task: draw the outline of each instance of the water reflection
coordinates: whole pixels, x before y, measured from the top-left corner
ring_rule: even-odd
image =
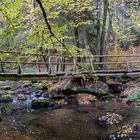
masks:
[[[112,101],[108,102],[97,102],[95,106],[66,106],[58,109],[50,110],[35,110],[31,112],[24,111],[24,110],[16,112],[10,115],[2,115],[2,121],[0,124],[0,140],[103,140],[107,139],[108,135],[111,134],[118,129],[121,125],[132,122],[137,123],[139,126],[140,122],[140,109],[132,106],[131,107],[125,104]],[[115,112],[123,116],[123,120],[124,120],[122,124],[119,124],[108,127],[103,127],[96,124],[96,118],[104,114],[109,111],[114,112]],[[140,138],[140,133],[138,132],[134,139],[139,140]]]

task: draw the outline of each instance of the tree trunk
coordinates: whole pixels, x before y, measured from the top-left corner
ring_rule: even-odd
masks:
[[[107,55],[108,54],[108,50],[110,46],[110,39],[112,31],[112,16],[114,16],[110,13],[109,12],[108,24],[108,28],[106,38],[105,45],[106,43],[105,48],[105,54]],[[109,61],[107,60],[109,59],[105,58],[105,62]],[[105,65],[104,68],[107,69],[107,65]]]
[[[76,43],[77,48],[80,48],[79,37],[78,27],[75,27],[74,30],[75,35]]]
[[[100,54],[102,55],[106,55],[106,48],[105,44],[106,36],[106,28],[107,20],[108,6],[109,5],[108,0],[104,0],[104,7],[103,20],[102,28],[101,39],[101,53]],[[101,62],[105,62],[105,58],[103,57],[101,57],[101,60],[100,58]],[[104,69],[105,67],[105,65],[102,65],[101,68]]]
[[[74,30],[75,35],[76,43],[77,48],[80,48],[79,37],[78,27],[75,27]],[[80,57],[77,57],[77,61],[80,62],[81,62],[81,61]],[[81,52],[77,51],[77,54],[80,55],[80,53]]]
[[[97,0],[96,4],[97,4],[96,8],[97,12],[97,37],[96,50],[96,55],[100,55],[101,47],[101,37],[100,30],[101,32],[100,26],[101,26],[100,22],[101,10],[100,4],[100,0]],[[96,58],[96,62],[99,62],[101,60],[98,58]]]

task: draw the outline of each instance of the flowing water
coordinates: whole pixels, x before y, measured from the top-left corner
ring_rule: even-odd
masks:
[[[2,120],[0,123],[0,140],[108,140],[108,136],[117,130],[123,125],[127,124],[134,123],[140,126],[140,107],[130,106],[117,100],[105,101],[97,101],[93,104],[89,106],[71,105],[64,105],[57,108],[53,108],[40,110],[32,110],[30,107],[31,100],[34,98],[34,92],[30,93],[32,94],[28,94],[28,99],[25,101],[18,101],[17,97],[15,96],[12,103],[6,103],[6,105],[12,106],[12,105],[16,106],[17,110],[11,113],[1,115]],[[118,114],[123,116],[123,122],[116,125],[109,126],[109,127],[105,126],[101,126],[96,122],[97,118],[105,114],[107,112],[114,112]],[[140,140],[140,131],[133,135],[133,140]],[[2,102],[0,105],[4,105]]]
[[[73,106],[75,105],[64,106],[60,108],[56,109],[48,110],[33,110],[29,111],[29,112],[24,110],[22,111],[18,111],[10,115],[2,115],[2,122],[0,122],[0,140],[102,140],[107,139],[108,136],[118,129],[121,125],[131,123],[135,123],[139,125],[140,123],[140,108],[132,107],[125,105],[125,104],[114,101],[109,101],[111,102],[99,102],[92,106]],[[123,121],[121,124],[115,125],[108,127],[99,126],[96,122],[97,117],[98,117],[104,114],[106,112],[115,112],[122,115],[123,117]],[[138,131],[134,136],[134,140],[140,140],[140,132]]]

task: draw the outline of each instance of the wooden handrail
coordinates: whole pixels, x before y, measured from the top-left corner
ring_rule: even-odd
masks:
[[[49,65],[49,63],[47,62],[24,62],[20,64],[31,65],[29,64],[34,65]],[[93,65],[106,64],[126,64],[125,60],[124,62],[100,62],[96,63],[98,62],[93,63]],[[56,64],[63,65],[74,65],[74,63],[70,62],[51,62],[52,65],[58,65]],[[7,64],[5,63],[10,64],[8,63],[14,64],[12,63],[18,64],[18,62],[14,61],[0,61],[0,64]],[[130,61],[129,63],[131,64],[136,63],[140,63],[140,61]],[[88,64],[91,64],[91,62],[87,63],[82,62],[80,63],[80,62],[75,64],[79,65],[77,64],[81,65],[79,64],[86,64],[84,65]]]
[[[34,55],[32,56],[37,55],[41,55],[39,56],[47,55],[49,57],[59,57],[57,56],[62,57],[69,57],[67,58],[75,57],[84,57],[89,58],[94,57],[92,58],[97,58],[100,57],[98,58],[107,57],[140,57],[140,55],[137,54],[133,55],[90,55],[89,57],[89,54],[85,55],[78,55],[74,56],[68,55],[64,54],[66,55],[58,54],[51,55],[44,53],[36,53],[34,54],[26,54],[25,56],[28,55]],[[23,55],[22,53],[15,51],[6,51],[0,50],[0,53],[7,53],[20,54],[24,56],[24,53]]]

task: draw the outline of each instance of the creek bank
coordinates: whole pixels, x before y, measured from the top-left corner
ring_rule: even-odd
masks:
[[[45,108],[54,107],[62,105],[67,105],[71,104],[78,105],[89,105],[93,104],[98,101],[105,101],[114,100],[128,103],[128,101],[134,102],[139,102],[139,92],[136,94],[134,94],[135,96],[134,100],[133,100],[126,94],[128,89],[129,90],[137,86],[137,90],[139,90],[140,88],[138,88],[140,84],[136,83],[137,82],[128,81],[124,83],[124,81],[123,80],[122,84],[120,80],[116,80],[110,79],[104,82],[100,81],[96,82],[91,80],[86,83],[83,84],[83,82],[81,78],[71,78],[73,79],[68,79],[56,81],[36,81],[30,82],[28,81],[16,83],[15,86],[12,82],[12,84],[10,84],[8,80],[5,84],[0,85],[1,92],[0,97],[0,101],[3,102],[12,102],[12,106],[17,105],[15,108],[24,108],[32,107],[33,109],[40,108]],[[11,88],[9,85],[12,85]],[[16,107],[18,106],[22,106],[20,107]]]

